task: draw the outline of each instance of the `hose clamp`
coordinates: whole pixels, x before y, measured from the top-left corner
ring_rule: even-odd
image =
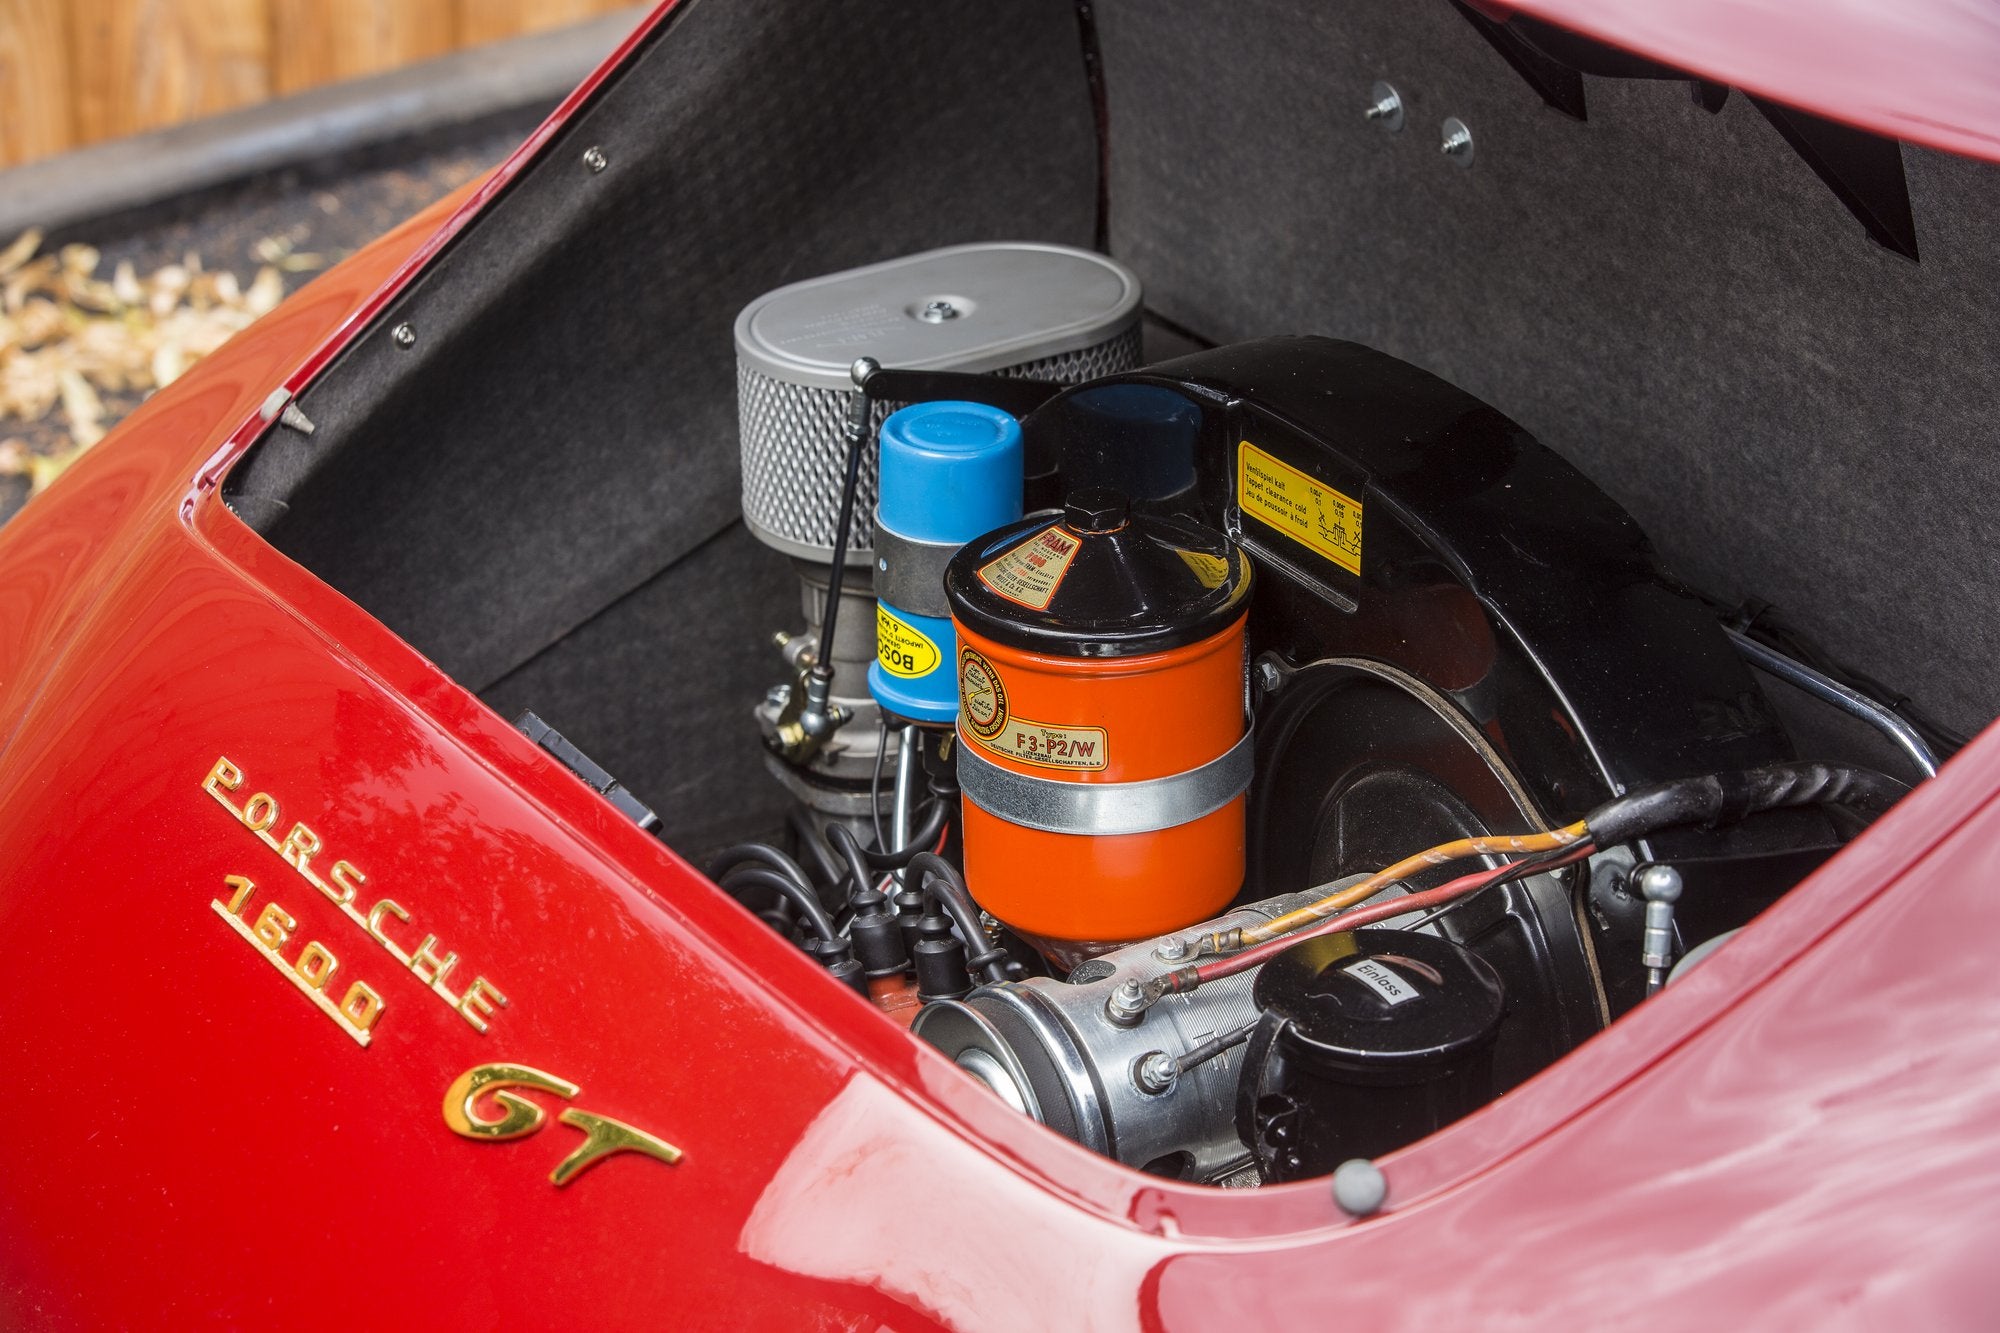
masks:
[[[943,587],[946,566],[964,544],[923,542],[902,535],[882,525],[878,519],[873,540],[875,563],[873,587],[877,599],[903,612],[943,619],[950,617],[950,607]]]
[[[1017,825],[1038,831],[1093,836],[1111,836],[1152,832],[1187,824],[1217,811],[1248,789],[1254,773],[1254,729],[1247,728],[1242,738],[1220,757],[1196,768],[1160,778],[1118,783],[1079,783],[1024,774],[1000,766],[983,756],[978,746],[961,735],[957,748],[957,777],[963,795],[982,809]]]

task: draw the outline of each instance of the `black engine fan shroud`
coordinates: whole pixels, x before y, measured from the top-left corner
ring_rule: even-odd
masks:
[[[1283,688],[1266,694],[1258,723],[1263,756],[1251,794],[1248,833],[1250,859],[1246,895],[1257,898],[1292,892],[1381,868],[1419,847],[1490,833],[1533,832],[1549,826],[1523,785],[1476,729],[1443,697],[1420,679],[1391,666],[1362,659],[1327,659],[1281,675]],[[1497,887],[1439,919],[1438,931],[1477,952],[1501,974],[1508,1004],[1493,1056],[1495,1091],[1511,1088],[1597,1032],[1609,1016],[1590,939],[1578,920],[1574,886],[1581,870],[1569,868]],[[1479,863],[1464,863],[1431,870],[1406,882],[1409,892],[1434,887]]]
[[[1289,742],[1262,731],[1252,885],[1274,892],[1326,881],[1330,868],[1373,869],[1485,819],[1499,832],[1569,823],[1610,797],[1652,782],[1796,759],[1790,737],[1704,602],[1660,568],[1643,533],[1617,502],[1491,405],[1414,366],[1360,345],[1318,337],[1275,337],[1213,349],[1066,390],[1023,421],[1032,491],[1040,502],[1082,484],[1112,485],[1151,511],[1187,515],[1236,536],[1256,567],[1249,623],[1250,651],[1290,667],[1336,659],[1373,662],[1421,688],[1428,724],[1377,676],[1370,696],[1402,723],[1354,721],[1322,736],[1304,703],[1282,701],[1266,726],[1304,728],[1321,739],[1295,772]],[[1681,914],[1692,939],[1744,922],[1839,846],[1834,829],[1818,811],[1782,811],[1726,829],[1661,833],[1635,848],[1638,859],[1673,861],[1687,880]],[[1566,1042],[1590,992],[1591,957],[1569,901],[1527,911],[1547,879],[1490,895],[1519,905],[1520,952],[1546,948]],[[1238,494],[1251,464],[1284,469],[1349,506],[1352,546],[1340,560]],[[1644,904],[1616,887],[1590,896],[1582,930],[1594,946],[1609,1015],[1621,1014],[1645,994],[1638,956]],[[1444,733],[1491,752],[1492,764],[1450,756]],[[1490,799],[1497,772],[1512,775],[1511,812]],[[1565,929],[1575,938],[1575,966],[1557,965]],[[1126,402],[1139,404],[1122,431],[1105,428]],[[1374,736],[1369,747],[1350,749],[1347,734]],[[1357,713],[1332,693],[1333,717]],[[1480,905],[1454,930],[1476,930]],[[1282,794],[1269,769],[1289,772]]]

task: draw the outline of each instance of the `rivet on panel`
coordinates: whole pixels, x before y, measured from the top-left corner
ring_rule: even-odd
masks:
[[[1472,132],[1458,117],[1449,117],[1442,122],[1440,151],[1458,166],[1465,167],[1472,165],[1474,154],[1474,144]]]
[[[1387,82],[1377,81],[1370,90],[1368,103],[1364,112],[1365,119],[1376,124],[1379,128],[1392,133],[1400,131],[1404,123],[1404,107],[1399,92]]]

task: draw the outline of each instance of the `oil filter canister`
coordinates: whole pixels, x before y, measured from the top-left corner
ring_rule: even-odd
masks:
[[[1492,1049],[1504,1010],[1503,986],[1491,965],[1451,940],[1415,932],[1383,929],[1336,934],[1302,943],[1262,967],[1252,995],[1262,1014],[1245,1056],[1237,1103],[1237,1131],[1251,1148],[1267,1181],[1287,1181],[1328,1174],[1348,1158],[1373,1158],[1420,1139],[1491,1100]]]
[[[1064,514],[1029,518],[972,542],[949,563],[945,583],[958,644],[958,776],[963,795],[964,862],[969,885],[984,909],[1066,965],[1108,946],[1181,928],[1216,915],[1239,891],[1244,873],[1244,798],[1253,767],[1245,716],[1245,618],[1251,573],[1244,553],[1222,535],[1190,522],[1132,513],[1123,493],[1088,487],[1073,493]]]
[[[946,564],[968,540],[1022,517],[1022,432],[1012,415],[982,404],[946,401],[908,406],[887,417],[880,432],[879,502],[876,514],[874,590],[877,598],[877,660],[868,670],[869,691],[887,712],[918,723],[948,723],[957,715],[958,695],[955,643],[943,583]]]

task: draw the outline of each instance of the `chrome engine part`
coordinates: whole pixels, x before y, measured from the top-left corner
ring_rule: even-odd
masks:
[[[766,749],[766,768],[798,799],[822,817],[868,820],[869,788],[883,713],[867,688],[867,672],[876,655],[875,601],[866,566],[849,566],[842,580],[842,606],[836,623],[835,642],[826,650],[833,672],[832,704],[843,724],[807,755],[789,734],[805,702],[803,676],[822,651],[822,622],[831,572],[828,566],[795,559],[805,629],[798,633],[780,631],[773,636],[789,678],[770,687],[754,709]],[[899,740],[891,733],[885,762],[894,765]]]
[[[1093,1150],[1131,1165],[1191,1180],[1213,1182],[1240,1170],[1250,1158],[1233,1125],[1243,1047],[1232,1046],[1187,1068],[1172,1068],[1203,1044],[1247,1030],[1259,1017],[1252,999],[1255,971],[1164,999],[1131,1025],[1112,1017],[1112,1001],[1122,987],[1154,977],[1183,957],[1184,941],[1206,932],[1263,923],[1320,895],[1317,891],[1280,896],[1242,908],[1178,934],[1134,944],[1085,962],[1065,980],[1043,977],[976,988],[962,1000],[931,1003],[919,1015],[912,1030],[1016,1108]]]

